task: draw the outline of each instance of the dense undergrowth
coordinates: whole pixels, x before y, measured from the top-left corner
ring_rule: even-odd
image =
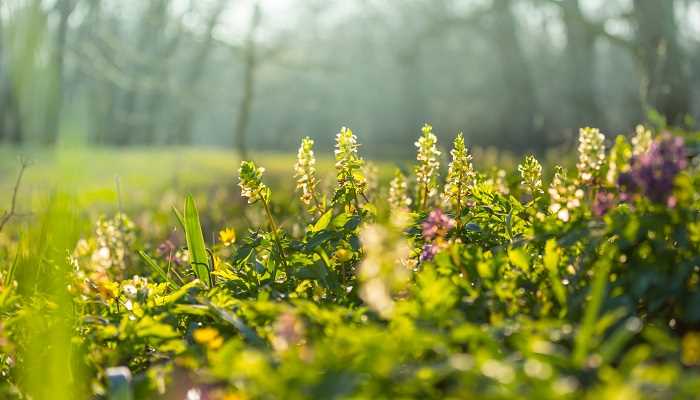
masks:
[[[179,230],[156,244],[123,213],[99,219],[90,237],[80,237],[88,223],[70,207],[70,200],[57,195],[13,243],[1,249],[0,314],[0,398],[176,398],[180,399],[315,398],[694,398],[700,391],[700,174],[697,155],[698,134],[665,131],[656,135],[641,126],[630,138],[607,139],[595,129],[582,128],[575,172],[556,166],[545,183],[542,165],[532,156],[526,156],[515,171],[479,173],[460,134],[454,141],[448,168],[441,168],[437,140],[427,124],[417,142],[417,163],[412,171],[397,171],[389,185],[381,185],[360,156],[356,137],[346,127],[338,134],[335,153],[336,185],[323,191],[310,138],[302,141],[294,171],[302,213],[278,216],[277,194],[266,184],[264,169],[249,160],[240,163],[239,186],[255,215],[247,231],[223,227],[215,239],[204,235],[193,197],[172,212]]]

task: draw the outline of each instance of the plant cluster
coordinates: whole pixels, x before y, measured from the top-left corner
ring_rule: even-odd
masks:
[[[85,397],[136,398],[163,397],[228,399],[279,398],[694,398],[700,391],[700,172],[690,155],[697,136],[656,135],[640,127],[633,142],[620,135],[607,153],[604,135],[594,128],[582,129],[576,177],[557,165],[547,185],[540,162],[529,154],[513,173],[477,171],[461,134],[455,140],[445,181],[440,183],[437,138],[426,124],[417,142],[417,163],[412,178],[397,171],[383,196],[369,196],[370,177],[354,134],[346,127],[336,136],[335,165],[336,187],[328,195],[321,193],[311,139],[303,139],[294,169],[300,201],[309,212],[296,216],[300,231],[276,222],[273,191],[265,182],[264,168],[243,160],[238,174],[241,194],[264,214],[267,222],[242,233],[222,226],[216,242],[207,243],[193,198],[188,196],[184,209],[173,212],[186,241],[178,246],[168,239],[157,247],[142,243],[130,220],[122,214],[98,222],[93,236],[80,241],[68,257],[71,268],[62,271],[69,284],[73,361],[89,380],[80,393]],[[8,382],[0,385],[0,393],[19,397],[34,390],[21,379],[23,368],[42,354],[24,354],[27,310],[44,307],[36,294],[21,296],[22,284],[8,269],[0,281],[0,373]],[[50,296],[42,296],[44,302],[57,302]],[[445,188],[438,202],[438,188]]]

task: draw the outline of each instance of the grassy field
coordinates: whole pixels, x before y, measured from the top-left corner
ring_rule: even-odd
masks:
[[[2,174],[0,181],[1,200],[7,202],[19,164],[18,159],[21,155],[33,162],[27,171],[20,195],[23,202],[35,196],[45,195],[54,189],[76,196],[79,207],[91,207],[113,209],[118,206],[117,181],[122,194],[122,202],[125,207],[136,208],[153,204],[155,194],[171,189],[181,193],[200,190],[216,185],[228,187],[234,186],[240,160],[234,152],[209,149],[166,148],[124,149],[85,148],[81,149],[60,149],[55,151],[37,150],[5,150],[0,153],[0,170]],[[267,161],[273,174],[289,175],[295,159],[290,155],[255,155]]]

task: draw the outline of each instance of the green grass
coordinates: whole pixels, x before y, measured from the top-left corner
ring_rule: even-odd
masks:
[[[155,193],[175,190],[180,194],[217,185],[232,186],[236,184],[237,171],[240,160],[234,151],[209,149],[163,148],[119,149],[83,148],[79,149],[60,149],[55,151],[7,149],[0,151],[0,208],[4,208],[9,202],[16,173],[19,167],[18,156],[23,156],[33,161],[33,165],[28,169],[19,196],[19,206],[24,208],[38,197],[43,198],[49,193],[56,190],[74,195],[78,206],[100,209],[113,209],[118,206],[117,180],[121,194],[121,200],[126,208],[136,208],[153,204]],[[271,175],[289,176],[294,160],[293,155],[265,154],[255,154],[255,158],[264,161]]]

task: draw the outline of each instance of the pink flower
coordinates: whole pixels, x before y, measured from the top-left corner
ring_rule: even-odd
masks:
[[[444,238],[455,225],[455,221],[440,209],[433,210],[422,224],[422,233],[425,240],[433,240],[437,238]]]

